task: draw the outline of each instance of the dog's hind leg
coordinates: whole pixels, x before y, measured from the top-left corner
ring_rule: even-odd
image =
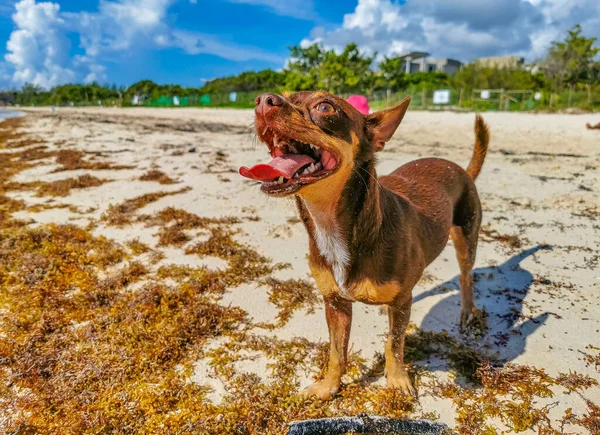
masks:
[[[481,207],[475,190],[468,189],[455,210],[454,217],[454,226],[451,228],[450,235],[456,250],[456,254],[460,269],[461,303],[461,307],[460,324],[463,329],[471,323],[474,317],[475,307],[473,289],[473,279],[471,272],[475,262],[479,232],[481,220]]]
[[[475,308],[474,301],[473,280],[471,273],[475,260],[477,241],[477,232],[474,234],[465,234],[465,227],[453,226],[450,233],[456,250],[456,254],[460,269],[461,305],[461,309],[460,322],[461,328],[465,328],[473,319],[473,315]]]
[[[410,291],[405,298],[388,305],[389,327],[388,339],[386,344],[385,353],[385,368],[387,379],[387,387],[398,389],[404,393],[416,396],[416,391],[411,381],[404,365],[404,347],[406,330],[409,323],[412,301],[412,294]]]

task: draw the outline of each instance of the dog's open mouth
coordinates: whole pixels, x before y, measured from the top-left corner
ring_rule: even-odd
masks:
[[[303,186],[317,181],[326,177],[334,172],[338,166],[338,158],[330,151],[314,145],[308,144],[289,138],[280,138],[274,135],[272,145],[268,147],[273,158],[270,162],[258,164],[250,168],[244,166],[240,168],[239,172],[242,176],[263,182],[261,189],[267,193],[291,193],[297,191]]]

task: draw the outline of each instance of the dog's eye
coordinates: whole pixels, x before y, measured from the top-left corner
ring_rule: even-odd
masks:
[[[333,105],[329,103],[325,102],[323,102],[318,104],[317,109],[318,112],[328,114],[335,113],[335,109]]]

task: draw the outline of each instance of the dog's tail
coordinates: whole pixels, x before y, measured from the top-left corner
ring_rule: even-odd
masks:
[[[487,126],[482,117],[478,114],[476,117],[474,129],[475,133],[475,144],[472,157],[466,171],[471,178],[475,180],[479,174],[483,165],[487,153],[490,133]]]

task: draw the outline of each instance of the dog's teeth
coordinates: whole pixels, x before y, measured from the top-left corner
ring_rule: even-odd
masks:
[[[278,180],[278,184],[282,184],[284,181],[284,177],[282,176],[280,176]]]
[[[309,174],[309,169],[308,167],[304,169],[304,171],[300,174],[303,175]]]
[[[322,163],[318,162],[315,164],[315,168],[316,170],[321,169],[321,164]]]

